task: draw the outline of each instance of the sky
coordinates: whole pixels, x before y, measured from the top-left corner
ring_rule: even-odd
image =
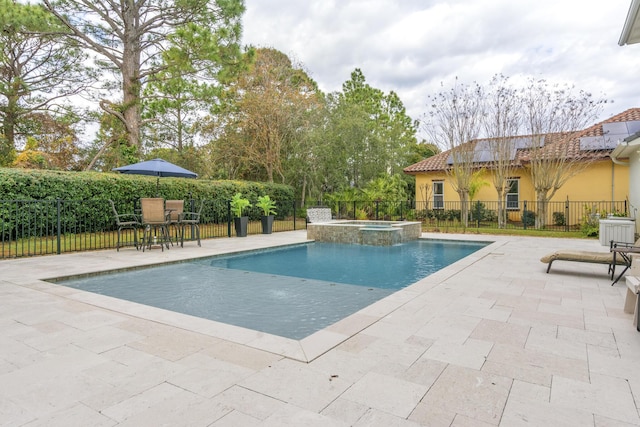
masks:
[[[500,73],[516,83],[531,76],[544,79],[551,83],[568,84],[608,100],[600,115],[601,120],[633,107],[640,107],[640,44],[618,45],[631,0],[293,0],[245,0],[246,10],[243,20],[243,44],[278,49],[300,64],[317,83],[323,92],[339,91],[354,69],[361,69],[368,84],[385,92],[396,91],[412,119],[420,119],[427,111],[428,97],[452,87],[455,79],[465,84],[479,83],[486,86],[493,76]]]

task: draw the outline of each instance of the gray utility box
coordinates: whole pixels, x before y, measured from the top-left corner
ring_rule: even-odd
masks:
[[[599,222],[599,241],[602,246],[609,246],[611,241],[627,243],[633,244],[635,240],[634,238],[635,234],[635,220],[628,218],[619,217],[619,218],[613,218],[601,219]]]

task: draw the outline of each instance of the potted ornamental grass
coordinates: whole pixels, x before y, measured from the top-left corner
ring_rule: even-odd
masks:
[[[262,234],[271,234],[274,220],[275,214],[277,214],[275,201],[271,200],[269,195],[265,195],[263,196],[259,196],[257,201],[256,206],[262,210],[263,214],[261,218],[262,226]]]
[[[248,229],[248,216],[243,216],[244,209],[251,207],[251,204],[248,199],[244,198],[240,192],[233,195],[233,197],[230,203],[231,209],[234,216],[234,224],[237,237],[246,237]]]

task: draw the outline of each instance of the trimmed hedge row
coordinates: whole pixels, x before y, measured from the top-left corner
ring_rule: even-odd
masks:
[[[167,199],[186,199],[190,196],[195,199],[215,199],[229,201],[236,192],[240,192],[254,204],[258,196],[267,194],[275,201],[294,201],[294,192],[290,186],[278,184],[240,181],[219,181],[178,178],[158,178],[149,176],[91,172],[72,172],[0,168],[0,200],[46,200],[59,199],[70,200],[109,199],[119,201],[158,196]]]
[[[62,214],[62,223],[69,223],[81,218],[85,225],[96,224],[96,228],[103,228],[99,224],[112,224],[113,218],[107,199],[113,200],[118,208],[125,212],[132,212],[140,197],[162,197],[166,199],[175,199],[204,201],[202,220],[208,222],[223,222],[228,220],[228,202],[236,192],[240,192],[254,204],[259,196],[268,195],[277,203],[278,217],[293,215],[294,199],[294,192],[291,187],[279,184],[237,181],[220,181],[179,178],[159,178],[148,176],[93,172],[73,172],[0,168],[0,218],[3,223],[3,231],[14,238],[21,224],[32,224],[36,221],[50,223],[55,218],[56,200],[63,200],[67,206],[72,202],[75,208]],[[15,208],[15,203],[10,206],[9,201],[49,201],[53,203],[39,203],[35,210]],[[253,208],[247,213],[254,218],[259,218],[261,214],[258,208]],[[48,229],[52,224],[46,224]]]

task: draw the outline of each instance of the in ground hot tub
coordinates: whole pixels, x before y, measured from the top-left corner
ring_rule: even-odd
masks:
[[[421,222],[395,221],[360,221],[348,220],[342,221],[338,220],[336,221],[321,223],[309,223],[307,226],[307,238],[313,240],[320,242],[360,244],[378,246],[388,246],[402,243],[407,241],[419,239],[421,232]]]

